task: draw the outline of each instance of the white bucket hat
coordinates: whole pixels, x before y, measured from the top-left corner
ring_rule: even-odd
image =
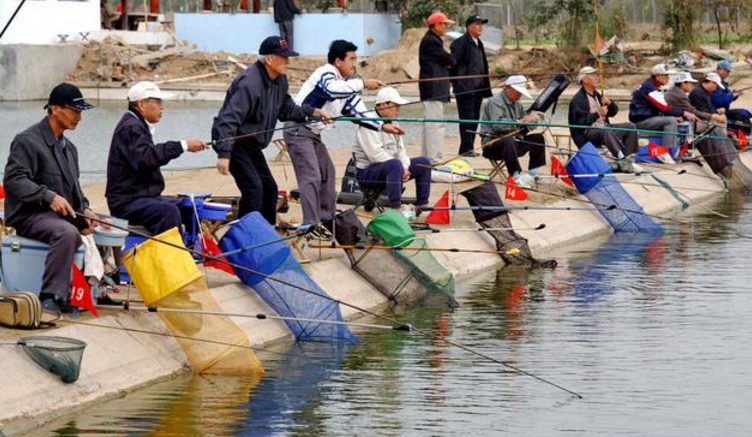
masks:
[[[395,88],[391,87],[382,87],[378,92],[376,96],[376,104],[386,103],[389,102],[399,105],[404,105],[409,103],[409,101],[403,98]]]
[[[128,98],[129,102],[137,102],[141,100],[152,98],[157,99],[167,99],[172,98],[174,94],[161,91],[159,87],[155,83],[148,81],[142,81],[137,83],[132,87],[130,89],[128,93]]]
[[[723,85],[722,80],[718,74],[714,72],[712,72],[707,74],[704,80],[710,81],[716,83],[720,89],[725,89],[725,86]]]
[[[677,75],[675,79],[675,83],[682,83],[687,82],[694,83],[698,82],[698,81],[694,79],[690,73],[686,72],[682,72]]]
[[[532,98],[526,86],[528,81],[525,76],[521,75],[513,75],[508,77],[504,83],[504,86],[509,86],[519,92],[528,99]]]
[[[594,73],[598,71],[599,70],[595,68],[590,66],[586,66],[579,70],[577,78],[579,83],[586,75]]]
[[[657,64],[651,69],[651,73],[654,75],[668,75],[677,74],[677,71],[668,69],[666,65],[667,64]]]

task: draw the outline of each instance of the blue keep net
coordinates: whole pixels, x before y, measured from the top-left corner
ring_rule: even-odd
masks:
[[[251,288],[274,310],[282,317],[325,320],[344,322],[338,303],[330,298],[305,272],[294,258],[286,244],[279,240],[279,236],[259,213],[253,212],[244,217],[229,230],[221,240],[219,245],[223,253],[244,249],[226,257],[229,262],[252,269],[254,273],[240,269],[234,269],[238,277]],[[285,322],[297,340],[331,342],[356,342],[357,338],[346,325],[287,320]]]
[[[600,156],[598,152],[591,143],[587,143],[579,151],[567,164],[567,171],[569,175],[595,175],[591,177],[571,177],[579,192],[591,201],[616,232],[662,232],[662,227],[651,218],[644,213],[643,209],[629,194],[614,177],[604,176],[612,173],[610,167]],[[616,208],[608,209],[612,205]]]

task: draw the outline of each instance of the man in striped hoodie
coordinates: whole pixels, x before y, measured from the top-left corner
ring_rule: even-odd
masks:
[[[633,92],[629,110],[629,119],[639,129],[663,131],[662,145],[670,150],[676,146],[677,138],[677,125],[681,118],[694,122],[697,120],[696,116],[690,112],[668,105],[661,88],[669,82],[669,75],[677,72],[668,70],[665,64],[658,64],[652,68],[650,78],[643,82],[640,87]]]
[[[309,225],[328,224],[334,218],[336,201],[335,176],[335,168],[321,137],[321,132],[330,126],[319,122],[311,124],[306,123],[288,122],[285,126],[283,135],[291,157],[299,189],[304,223]],[[363,79],[356,76],[357,46],[346,40],[335,40],[331,44],[328,54],[328,63],[315,70],[303,85],[294,100],[298,104],[320,109],[334,116],[342,115],[360,118],[376,117],[373,112],[368,113],[360,95],[365,88],[373,90],[383,87],[385,83],[375,79]],[[404,133],[400,127],[364,119],[357,123],[368,128],[398,135]]]

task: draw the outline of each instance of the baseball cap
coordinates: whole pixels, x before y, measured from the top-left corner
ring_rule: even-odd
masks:
[[[385,87],[380,89],[376,96],[376,104],[378,104],[390,102],[399,105],[404,105],[410,102],[403,98],[395,88],[391,87]]]
[[[599,70],[595,68],[590,66],[587,66],[580,69],[577,77],[579,83],[583,78],[585,76],[594,73],[598,71]]]
[[[732,72],[733,70],[733,68],[731,64],[728,60],[723,60],[719,62],[718,61],[717,68],[720,68],[728,70],[726,71]]]
[[[465,27],[475,23],[486,24],[490,21],[489,20],[483,18],[478,15],[470,15],[472,16],[468,17],[465,23]]]
[[[445,14],[440,12],[435,12],[428,17],[427,21],[428,27],[432,26],[436,24],[442,23],[455,24],[455,21],[449,20]]]
[[[710,81],[716,83],[720,89],[725,89],[725,87],[722,82],[722,80],[718,74],[714,72],[710,72],[712,73],[708,73],[704,79],[706,81]]]
[[[678,72],[667,68],[666,64],[657,64],[651,69],[651,73],[654,75],[668,75],[675,74]]]
[[[298,53],[289,48],[288,42],[278,36],[269,36],[261,44],[259,50],[259,55],[276,55],[286,57],[295,57],[300,55]]]
[[[682,83],[687,82],[696,83],[697,81],[692,77],[691,73],[687,72],[681,72],[676,76],[675,81],[675,83]]]
[[[74,85],[67,83],[62,83],[54,87],[51,92],[47,103],[43,109],[47,109],[51,106],[56,106],[69,107],[73,109],[81,111],[85,110],[92,109],[94,106],[85,101],[80,89]]]
[[[156,99],[168,99],[174,96],[174,94],[161,91],[159,87],[155,83],[148,81],[141,81],[131,87],[128,93],[128,102],[137,102],[142,100],[151,98]]]
[[[528,81],[525,76],[521,75],[513,75],[508,77],[504,83],[504,86],[509,86],[519,92],[523,95],[528,98],[532,98],[526,86]]]

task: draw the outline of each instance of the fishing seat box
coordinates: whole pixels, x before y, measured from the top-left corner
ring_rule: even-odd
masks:
[[[662,138],[660,135],[648,134],[644,135],[640,134],[639,137],[638,152],[636,156],[636,162],[646,162],[661,163],[661,160],[657,157],[651,157],[649,154],[649,144],[652,143],[659,146],[662,146]],[[679,123],[677,129],[678,133],[680,134],[677,139],[677,145],[669,150],[669,153],[673,159],[679,158],[679,153],[687,138],[687,134],[689,133],[689,126],[684,123]]]
[[[3,280],[1,287],[2,293],[10,293],[20,291],[29,291],[38,296],[41,288],[46,259],[50,246],[39,241],[13,235],[3,237],[0,262]],[[82,244],[77,250],[73,261],[79,268],[83,268],[84,256],[84,248]]]

